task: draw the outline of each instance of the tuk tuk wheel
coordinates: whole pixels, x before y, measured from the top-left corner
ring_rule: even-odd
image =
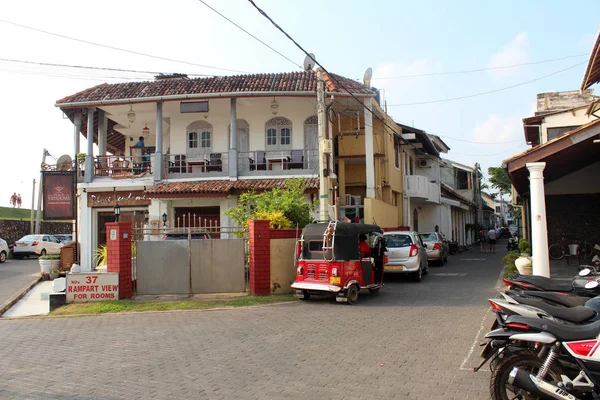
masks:
[[[346,296],[347,300],[347,304],[350,305],[354,304],[357,300],[359,295],[359,291],[357,286],[355,285],[351,285],[347,290]]]
[[[310,299],[310,292],[307,290],[303,290],[303,298],[302,296],[301,300],[305,300],[305,301]]]

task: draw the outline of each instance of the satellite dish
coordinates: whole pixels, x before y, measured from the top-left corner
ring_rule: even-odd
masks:
[[[371,86],[372,70],[373,69],[369,67],[365,72],[363,79],[363,83],[368,87],[370,88]]]
[[[68,155],[62,155],[57,161],[57,170],[63,171],[67,171],[71,170],[73,166],[72,163],[72,158]]]
[[[316,58],[314,54],[310,53],[306,56],[304,60],[304,69],[307,71],[311,70],[314,68],[315,64],[315,62]],[[312,56],[312,60],[311,58]]]

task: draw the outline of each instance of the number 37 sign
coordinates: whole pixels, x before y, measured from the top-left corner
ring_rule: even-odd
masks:
[[[110,300],[119,300],[119,277],[118,273],[69,273],[67,276],[66,299],[66,303],[77,302],[101,301]]]

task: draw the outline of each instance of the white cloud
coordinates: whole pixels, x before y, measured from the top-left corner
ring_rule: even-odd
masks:
[[[525,63],[528,61],[528,53],[529,43],[526,32],[521,32],[498,52],[492,55],[487,65],[487,68],[494,68]],[[515,73],[518,69],[512,68],[507,69],[497,69],[488,71],[494,78],[501,78]]]
[[[474,130],[474,140],[480,142],[487,142],[496,143],[505,142],[522,139],[522,122],[520,118],[516,117],[504,117],[497,115],[490,115],[485,121],[477,125]]]

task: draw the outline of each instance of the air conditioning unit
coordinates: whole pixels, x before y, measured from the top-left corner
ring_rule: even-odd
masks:
[[[429,159],[421,159],[417,161],[420,168],[429,168],[433,165],[431,165],[431,160]]]

